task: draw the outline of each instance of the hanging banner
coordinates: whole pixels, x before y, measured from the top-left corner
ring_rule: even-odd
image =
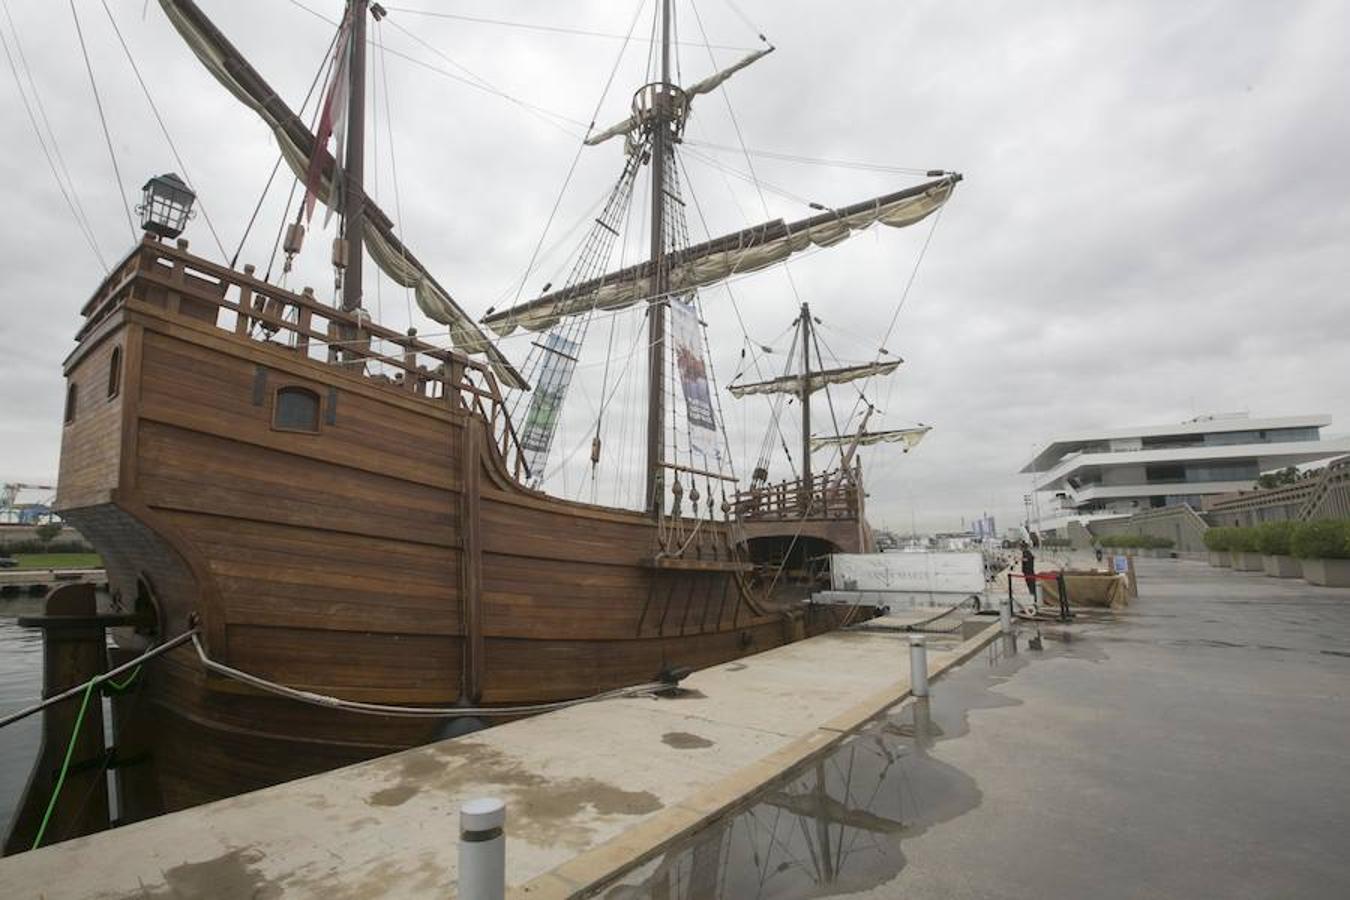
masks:
[[[544,465],[559,423],[565,394],[576,365],[579,344],[556,333],[549,333],[537,345],[543,354],[536,384],[520,435],[520,440],[532,478],[536,483],[544,477]]]
[[[697,311],[693,303],[687,303],[675,298],[670,302],[672,332],[677,363],[685,403],[691,449],[703,456],[705,465],[711,460],[720,465],[721,457],[707,371],[702,351],[703,343]]]

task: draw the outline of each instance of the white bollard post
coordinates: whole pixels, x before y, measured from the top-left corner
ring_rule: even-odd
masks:
[[[463,900],[505,900],[505,839],[504,832],[505,810],[503,801],[495,798],[482,798],[468,801],[461,806],[458,852],[458,883],[457,896]]]
[[[924,635],[910,635],[911,688],[911,692],[914,697],[927,697],[929,693],[928,682],[928,670],[926,654],[926,639]]]
[[[1013,632],[1012,615],[1012,605],[1013,601],[1010,599],[1005,599],[1000,605],[999,614],[1000,618],[1001,632],[1005,634],[1009,634]]]

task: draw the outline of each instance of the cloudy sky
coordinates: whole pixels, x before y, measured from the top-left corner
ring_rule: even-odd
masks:
[[[778,50],[696,104],[684,147],[693,240],[771,218],[810,215],[809,200],[837,206],[915,183],[907,169],[956,169],[967,177],[940,218],[900,231],[878,228],[837,247],[703,294],[719,381],[736,376],[746,340],[776,349],[761,365],[780,368],[799,299],[810,302],[830,351],[844,362],[870,359],[904,296],[887,349],[907,361],[890,383],[866,386],[883,413],[871,427],[935,426],[913,454],[874,449],[864,457],[874,523],[939,530],[986,511],[1012,525],[1028,484],[1016,471],[1055,432],[1171,422],[1210,412],[1332,413],[1337,434],[1350,424],[1350,344],[1345,307],[1350,265],[1350,53],[1350,5],[1342,2],[975,2],[971,0],[845,0],[835,3],[678,0],[679,72],[685,84],[755,48],[761,30]],[[149,174],[177,170],[199,191],[203,211],[188,231],[195,250],[215,260],[235,254],[265,270],[291,180],[283,169],[245,240],[245,226],[277,156],[269,131],[206,74],[150,0],[106,0],[179,153],[174,158],[99,1],[75,0],[122,180],[115,178],[69,5],[48,0],[3,0],[6,58],[0,80],[5,221],[1,240],[0,473],[4,481],[53,478],[60,439],[61,371],[83,302],[134,239],[123,206]],[[547,234],[543,233],[587,123],[619,121],[647,67],[652,2],[402,1],[373,36],[371,187],[407,242],[472,314],[564,279],[589,216],[623,165],[618,142],[584,151]],[[589,497],[587,453],[601,394],[610,395],[599,499],[624,498],[634,471],[641,365],[631,364],[636,317],[596,317],[556,451],[552,491]],[[290,104],[299,107],[342,10],[335,0],[198,0]],[[729,441],[741,472],[751,467],[769,420],[764,400],[724,400]],[[366,305],[393,328],[411,321],[403,292],[368,277]],[[325,236],[314,235],[291,280],[331,295]],[[858,398],[845,388],[834,394],[841,421]],[[90,224],[92,249],[58,183]],[[502,347],[519,362],[529,339],[511,338]],[[53,160],[50,166],[28,117],[31,108]],[[621,251],[633,262],[642,238],[635,232]],[[433,337],[441,328],[412,314],[411,322]],[[546,253],[526,272],[541,235]],[[795,409],[783,427],[795,443]]]

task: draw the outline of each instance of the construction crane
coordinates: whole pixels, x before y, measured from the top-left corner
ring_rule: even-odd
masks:
[[[52,492],[56,490],[55,486],[49,485],[22,483],[4,483],[0,490],[0,522],[16,522],[21,520],[21,511],[31,504],[17,505],[15,502],[20,492],[26,490]],[[40,505],[49,511],[50,501]]]

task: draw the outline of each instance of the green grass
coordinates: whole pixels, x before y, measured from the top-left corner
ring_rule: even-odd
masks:
[[[18,561],[18,569],[46,569],[50,568],[65,569],[98,568],[102,566],[102,561],[97,553],[51,553],[47,554],[17,554],[13,557]]]

